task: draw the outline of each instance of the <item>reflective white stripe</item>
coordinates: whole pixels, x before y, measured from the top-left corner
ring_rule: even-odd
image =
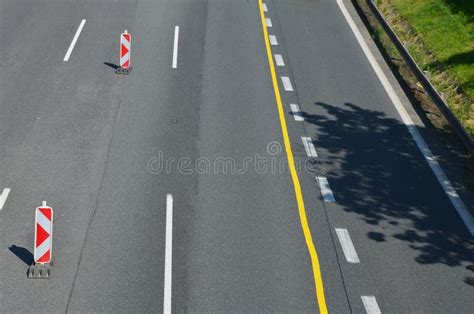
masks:
[[[328,181],[326,177],[316,177],[320,186],[321,193],[324,201],[327,202],[335,202],[335,199],[330,187]]]
[[[264,3],[261,5],[263,6],[263,10],[264,12],[268,12],[268,9],[266,4]]]
[[[125,37],[123,33],[121,36],[121,44],[122,44],[128,49],[130,49],[130,45],[131,45],[130,41],[128,41],[126,37]],[[131,40],[131,35],[130,38]]]
[[[352,241],[348,231],[349,230],[345,229],[336,228],[335,230],[343,251],[343,252],[348,263],[360,263],[360,261]]]
[[[120,65],[123,68],[128,61],[130,67],[131,49],[131,36],[130,34],[125,32],[126,35],[127,33],[129,37],[130,35],[130,41],[125,37],[124,33],[122,34],[121,35],[121,40],[120,55],[122,54],[122,44],[128,51],[124,56],[120,56]]]
[[[35,262],[39,260],[49,249],[50,251],[50,237],[48,237],[41,245],[35,248],[34,253],[35,254],[34,257]]]
[[[376,300],[375,296],[361,296],[362,300],[363,303],[367,313],[370,314],[381,314],[381,311]]]
[[[311,138],[309,137],[301,137],[302,141],[308,157],[318,157],[317,153]]]
[[[48,210],[51,210],[51,220],[49,220],[37,207],[35,215],[35,237],[34,258],[35,262],[39,260],[49,249],[50,253],[50,259],[52,256],[52,247],[51,249],[52,233],[53,233],[52,226],[53,213],[51,208],[48,208]],[[49,235],[38,247],[37,239],[38,225],[46,231]],[[43,202],[43,207],[46,207],[46,202]]]
[[[128,52],[128,53],[123,56],[125,57],[120,58],[120,65],[123,66],[126,62],[130,60],[130,52]]]
[[[36,218],[37,218],[36,222],[47,232],[50,233],[51,227],[51,222],[47,217],[43,215],[41,211],[40,212],[38,209]]]

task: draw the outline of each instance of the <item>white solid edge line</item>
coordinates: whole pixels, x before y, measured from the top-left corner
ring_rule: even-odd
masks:
[[[318,181],[323,199],[326,202],[335,202],[335,199],[326,177],[316,177],[317,181]]]
[[[172,245],[173,223],[173,197],[171,194],[167,194],[166,207],[166,227],[165,250],[165,261],[164,284],[164,292],[163,313],[167,314],[171,314],[172,298]]]
[[[297,121],[304,121],[304,118],[300,109],[298,105],[296,104],[290,104],[290,108],[292,112],[293,116],[296,122]]]
[[[83,28],[86,22],[86,19],[82,19],[82,20],[77,30],[69,47],[63,60],[65,62],[67,62],[68,61],[76,43]]]
[[[381,311],[376,300],[375,296],[361,296],[362,300],[363,303],[367,313],[370,314],[381,314]]]
[[[276,54],[274,55],[277,66],[285,66],[282,56],[280,54]]]
[[[349,233],[347,229],[337,228],[335,228],[335,230],[341,246],[347,262],[350,263],[360,263],[360,261],[352,241]]]
[[[268,12],[268,9],[266,3],[263,3],[262,6],[263,6],[263,10],[264,12]]]
[[[265,20],[266,22],[266,26],[270,28],[271,26],[272,28],[272,22],[270,18],[266,18]]]
[[[269,35],[269,40],[271,45],[274,46],[278,45],[278,43],[275,35]]]
[[[10,188],[4,188],[1,195],[0,196],[0,210],[2,210],[5,203],[10,192]]]
[[[293,88],[290,80],[289,77],[283,76],[281,78],[285,91],[293,91]]]
[[[402,120],[407,127],[411,135],[440,184],[454,207],[463,221],[470,234],[474,236],[474,219],[459,196],[431,151],[402,104],[400,99],[391,85],[383,71],[373,55],[352,18],[349,13],[342,0],[336,0],[342,12],[367,58],[399,114]]]
[[[301,137],[306,153],[308,157],[318,157],[315,147],[312,141],[311,137]]]
[[[172,64],[172,68],[177,68],[178,49],[179,33],[179,26],[175,26],[174,37],[173,53]]]

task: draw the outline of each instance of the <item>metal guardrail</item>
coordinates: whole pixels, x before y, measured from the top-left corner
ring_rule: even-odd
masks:
[[[459,137],[472,156],[474,156],[474,141],[455,116],[446,103],[419,67],[402,42],[378,9],[374,0],[366,0],[371,10],[391,40],[410,68],[412,72],[424,88],[429,96],[439,109],[450,125]]]

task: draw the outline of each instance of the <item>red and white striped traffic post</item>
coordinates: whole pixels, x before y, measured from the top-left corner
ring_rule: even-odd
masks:
[[[132,69],[131,62],[131,34],[126,31],[128,30],[126,30],[121,34],[120,41],[120,66],[116,69],[116,73],[121,74],[129,74]]]
[[[36,208],[35,217],[35,228],[34,251],[34,265],[31,266],[28,272],[28,278],[49,278],[51,272],[50,267],[52,264],[52,248],[53,226],[53,209],[46,204],[44,200],[42,206]]]

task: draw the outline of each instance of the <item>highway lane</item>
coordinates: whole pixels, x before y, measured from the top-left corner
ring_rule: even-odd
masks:
[[[146,312],[155,312],[163,309],[165,228],[165,216],[166,194],[171,193],[174,199],[174,244],[175,249],[174,290],[182,290],[179,273],[186,270],[181,265],[184,258],[179,251],[187,242],[186,231],[192,223],[193,204],[191,199],[196,193],[196,177],[174,171],[167,173],[166,168],[160,171],[158,158],[189,156],[195,160],[200,97],[200,84],[206,13],[206,2],[170,1],[163,2],[142,1],[137,3],[135,17],[131,29],[133,38],[132,61],[134,68],[129,77],[123,77],[124,87],[119,117],[117,121],[95,215],[91,224],[70,302],[69,311],[109,311],[130,312],[136,309]],[[179,49],[176,69],[172,68],[175,25],[180,27]],[[178,308],[181,303],[181,294],[177,293],[174,302]]]
[[[286,171],[272,170],[272,163],[279,167],[281,161],[286,159],[272,84],[269,74],[259,12],[255,2],[209,1],[202,84],[202,101],[199,117],[199,158],[205,162],[210,160],[210,172],[199,173],[195,203],[195,213],[190,233],[189,255],[186,262],[188,273],[186,284],[188,297],[183,309],[192,312],[270,312],[277,311],[314,312],[318,310],[311,264],[300,224],[294,190],[287,166]],[[338,271],[326,274],[333,297],[338,300],[330,306],[339,312],[348,312]],[[230,158],[225,171],[216,163],[223,158]],[[317,231],[320,237],[329,236],[328,228]],[[325,252],[328,260],[335,259],[334,251]]]
[[[313,139],[319,156],[315,174],[302,176],[303,190],[309,193],[319,187],[313,175],[327,177],[336,201],[319,206],[316,217],[327,215],[331,229],[347,227],[360,259],[360,264],[348,264],[335,235],[341,267],[350,302],[354,311],[364,311],[361,300],[361,295],[375,295],[382,311],[417,312],[469,312],[472,308],[472,264],[474,260],[472,238],[420,152],[362,51],[335,1],[292,3],[285,1],[273,1],[273,6],[268,5],[273,31],[279,41],[278,51],[283,55],[286,65],[279,73],[291,77],[296,93],[287,95],[287,103],[299,103],[305,122],[302,129],[293,128],[294,142],[302,132]],[[315,220],[317,227],[320,220]]]
[[[69,298],[89,220],[95,206],[107,157],[107,152],[120,102],[123,83],[103,62],[113,60],[117,54],[116,43],[117,34],[133,20],[134,10],[127,2],[118,2],[113,5],[56,1],[1,1],[0,31],[5,44],[1,46],[2,63],[1,96],[2,114],[0,124],[2,139],[1,152],[2,184],[12,189],[1,216],[1,238],[2,248],[0,256],[2,267],[0,283],[0,301],[3,312],[60,312],[65,310]],[[50,281],[31,281],[26,279],[27,264],[31,261],[34,209],[44,198],[55,210],[55,240],[53,250],[56,263],[53,273],[55,277]],[[63,58],[77,28],[84,17],[91,23],[85,27],[68,63],[63,63]]]
[[[107,5],[90,2],[74,3],[20,1],[16,2],[2,2],[2,31],[7,44],[2,46],[2,55],[6,57],[2,66],[2,165],[2,183],[13,188],[2,214],[2,249],[1,296],[2,312],[26,312],[30,311],[53,312],[65,310],[70,296],[89,221],[96,205],[115,123],[121,101],[124,79],[114,75],[112,69],[102,63],[116,61],[118,33],[130,25],[135,13],[133,3],[124,2]],[[44,198],[56,209],[54,255],[56,262],[51,281],[28,281],[25,276],[26,267],[21,259],[28,261],[32,250],[33,224],[32,218],[34,208]],[[68,63],[63,63],[63,57],[82,18],[89,21],[82,33]],[[57,18],[51,18],[51,12],[56,12]]]
[[[174,199],[172,293],[173,312],[317,312],[319,308],[314,283],[314,271],[302,230],[292,179],[285,164],[283,137],[265,47],[258,4],[254,1],[161,1],[139,0],[106,2],[0,1],[0,34],[7,44],[0,47],[2,79],[0,83],[1,186],[13,189],[0,215],[1,241],[0,303],[2,312],[62,312],[66,311],[155,312],[163,310],[166,209],[166,194],[171,193]],[[268,30],[278,41],[271,52],[281,54],[284,64],[276,67],[293,153],[303,168],[299,174],[310,228],[318,253],[328,309],[332,312],[365,312],[361,297],[375,295],[382,311],[470,310],[472,241],[408,133],[353,36],[335,1],[311,2],[269,1],[265,15],[273,21]],[[25,279],[33,237],[33,210],[44,198],[56,209],[53,278],[46,282]],[[112,66],[118,59],[118,35],[126,28],[133,34],[131,76],[115,76]],[[334,228],[347,228],[360,263],[348,264]],[[324,202],[315,176],[326,176],[336,202]],[[67,62],[62,60],[82,19],[88,19]],[[306,121],[295,121],[288,104],[299,104]],[[172,67],[175,26],[180,30],[176,68]],[[301,136],[311,137],[314,148],[305,147]],[[292,89],[282,83],[280,76],[287,77]]]

